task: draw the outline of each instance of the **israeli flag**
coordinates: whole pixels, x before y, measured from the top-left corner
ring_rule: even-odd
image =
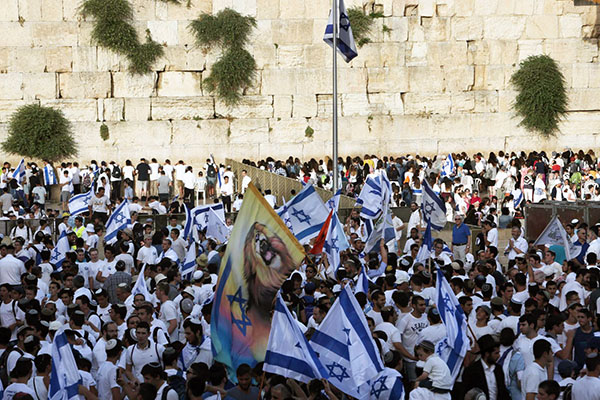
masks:
[[[449,177],[453,175],[454,175],[454,171],[455,165],[452,155],[453,154],[448,154],[447,158],[444,160],[441,171],[441,177]]]
[[[336,23],[337,25],[337,51],[347,63],[349,62],[358,55],[348,15],[343,0],[339,0],[338,11],[337,15],[339,19]],[[334,31],[333,22],[333,12],[330,12],[328,22],[323,40],[331,47],[333,47],[333,35]]]
[[[208,215],[208,224],[206,232],[206,236],[214,239],[220,243],[226,243],[228,240],[229,230],[226,224],[214,210],[210,209]]]
[[[44,166],[43,171],[44,185],[47,186],[59,184],[53,167],[49,164],[48,164]]]
[[[66,334],[63,332],[55,336],[52,346],[52,365],[48,395],[48,400],[74,400],[79,399],[79,385],[83,383],[80,375],[70,346],[67,340]]]
[[[328,373],[300,330],[295,319],[292,316],[279,293],[277,296],[265,358],[263,370],[269,372],[306,383],[314,379],[320,379],[329,377]]]
[[[437,275],[436,294],[434,298],[435,303],[447,332],[446,338],[436,344],[436,352],[447,364],[454,379],[456,379],[460,371],[464,357],[469,347],[469,342],[466,335],[467,329],[467,325],[465,316],[453,291],[441,270],[437,267]]]
[[[433,241],[431,229],[432,227],[430,222],[428,221],[426,229],[424,233],[423,238],[422,244],[416,257],[416,262],[423,263],[427,261],[431,256],[433,249]]]
[[[515,209],[519,207],[521,204],[523,200],[523,194],[521,190],[520,189],[516,189],[512,191],[513,199],[513,206]]]
[[[391,185],[385,174],[382,174],[376,177],[368,177],[363,187],[356,203],[362,206],[360,216],[366,219],[377,219],[388,208],[391,194]]]
[[[196,268],[196,260],[197,254],[196,247],[196,243],[192,240],[189,246],[182,264],[181,265],[181,278],[187,280],[191,280],[193,273]]]
[[[128,201],[125,199],[113,212],[110,216],[107,222],[106,227],[105,241],[110,244],[114,243],[117,239],[117,235],[120,230],[127,228],[128,224],[131,224],[131,220],[130,213],[128,205]]]
[[[344,232],[343,227],[337,215],[336,211],[333,211],[331,220],[323,249],[327,256],[328,261],[331,267],[333,267],[336,272],[341,265],[340,252],[348,249],[350,245]]]
[[[70,251],[71,249],[66,233],[66,231],[63,231],[60,236],[55,246],[52,250],[51,254],[50,263],[54,265],[56,271],[61,271],[63,262],[66,257],[66,253]]]
[[[570,241],[564,228],[557,215],[548,223],[548,224],[544,230],[535,241],[534,246],[541,245],[545,245],[550,246],[555,245],[564,247],[566,259],[569,260],[578,257],[581,251],[581,247],[574,244]]]
[[[326,207],[327,205],[328,209],[333,210],[336,212],[338,211],[341,194],[341,189],[339,189],[334,195],[333,197],[326,202]]]
[[[346,285],[320,325],[311,338],[310,343],[328,372],[329,376],[329,382],[345,393],[357,398],[363,398],[368,395],[368,386],[362,386],[377,376],[384,368],[380,355],[368,327],[367,321],[361,308],[351,291],[350,285]]]
[[[369,400],[399,400],[404,399],[404,393],[402,379],[402,375],[396,370],[386,367],[372,382],[370,387]]]
[[[188,206],[184,203],[183,205],[185,212],[186,217],[183,229],[182,238],[189,243],[196,238],[192,236],[197,232],[194,228],[194,218],[192,217],[192,213]]]
[[[385,214],[382,214],[373,226],[372,230],[365,244],[365,253],[374,252],[380,253],[380,242],[383,237],[384,243],[388,243],[391,240],[395,240],[395,233],[392,220],[391,211],[385,209]]]
[[[144,265],[139,273],[135,284],[131,292],[131,298],[138,294],[143,294],[145,299],[149,301],[154,297],[150,293],[146,284],[145,276],[145,269],[146,265]]]
[[[202,230],[206,229],[208,225],[209,211],[212,209],[222,220],[226,220],[225,219],[224,207],[222,203],[213,204],[198,206],[192,209],[191,212],[195,226]]]
[[[68,206],[70,215],[74,216],[85,213],[89,211],[89,207],[93,194],[93,186],[88,192],[79,194],[74,196],[69,199]]]
[[[366,268],[367,267],[363,266],[359,275],[355,287],[355,291],[353,292],[357,293],[361,292],[367,294],[368,294],[369,286],[369,280],[366,273]]]
[[[442,230],[447,222],[446,217],[446,208],[443,200],[432,189],[426,179],[423,179],[422,183],[423,193],[422,205],[421,205],[423,213],[423,219],[427,222],[431,222],[431,227],[438,231]]]
[[[312,238],[317,236],[329,214],[329,210],[325,206],[321,198],[312,185],[306,185],[297,195],[276,211],[301,244],[306,244]]]
[[[11,179],[15,179],[20,184],[25,180],[26,172],[25,163],[23,158],[14,170],[10,177]]]

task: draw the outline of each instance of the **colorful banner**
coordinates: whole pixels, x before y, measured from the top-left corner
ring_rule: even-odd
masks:
[[[237,218],[221,264],[211,319],[211,335],[213,352],[215,360],[225,364],[229,369],[233,377],[238,366],[245,363],[253,367],[256,363],[264,360],[271,326],[271,313],[276,295],[282,284],[304,259],[305,255],[302,247],[283,222],[254,186],[250,184],[245,194],[242,206]]]

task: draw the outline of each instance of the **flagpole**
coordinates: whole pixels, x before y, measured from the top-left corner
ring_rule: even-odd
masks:
[[[337,47],[337,39],[339,27],[338,4],[338,0],[332,0],[333,41],[332,49],[333,49],[333,92],[333,136],[332,140],[333,144],[333,193],[335,194],[339,188],[338,175],[338,132],[337,109],[337,53],[336,55]]]

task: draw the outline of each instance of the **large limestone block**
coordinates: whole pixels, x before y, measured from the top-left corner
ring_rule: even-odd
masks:
[[[317,95],[317,118],[332,118],[333,112],[333,96],[330,94],[324,94],[320,95]],[[337,99],[337,106],[338,114],[341,112],[342,96],[341,94],[338,94]]]
[[[499,7],[499,4],[502,4],[502,2],[498,0],[475,0],[474,5],[473,14],[476,15],[485,16],[494,15]]]
[[[12,61],[10,69],[11,71],[28,73],[31,72],[44,72],[46,66],[45,63],[45,52],[43,48],[17,47],[14,49]]]
[[[76,46],[78,43],[78,31],[76,22],[70,22],[63,21],[59,22],[36,22],[32,24],[32,33],[34,46]]]
[[[277,19],[279,16],[279,1],[265,0],[256,0],[257,12],[257,19],[262,20],[266,20]]]
[[[408,19],[403,17],[395,17],[391,17],[385,18],[384,22],[392,31],[385,37],[386,41],[397,42],[404,42],[408,40]]]
[[[501,40],[491,42],[490,51],[489,64],[513,65],[517,64],[518,56],[518,46],[517,42],[513,41],[505,41]]]
[[[597,90],[591,89],[578,89],[574,90],[569,90],[569,111],[591,111],[600,110],[600,96],[598,96]]]
[[[99,110],[98,112],[99,118],[103,121],[120,121],[124,120],[124,108],[125,106],[123,98],[108,98],[106,99],[98,99]]]
[[[404,105],[401,93],[374,93],[368,95],[369,107],[370,111],[374,114],[389,115],[400,115],[404,114]]]
[[[239,143],[243,144],[246,143],[251,145],[255,145],[265,141],[269,133],[269,119],[235,119],[230,123],[229,142],[233,144]]]
[[[475,91],[475,112],[484,113],[494,113],[498,112],[498,107],[499,99],[498,91],[492,90],[494,91]]]
[[[505,40],[515,40],[520,39],[523,34],[527,20],[523,17],[513,16],[504,16],[500,17],[494,16],[489,16],[484,18],[484,38],[488,39]]]
[[[558,37],[558,17],[554,15],[534,15],[527,18],[525,34],[527,39],[549,39]]]
[[[182,97],[189,96],[202,96],[202,89],[201,85],[202,77],[202,72],[176,72],[165,72],[159,73],[157,88],[157,92],[158,96],[170,96],[174,97],[178,96]]]
[[[514,0],[513,14],[520,15],[533,15],[534,11],[534,6],[535,0]],[[503,8],[503,5],[499,5],[499,10]]]
[[[500,90],[499,93],[499,104],[498,111],[501,113],[505,113],[513,111],[513,107],[517,94],[517,92],[513,90]]]
[[[73,48],[73,65],[72,67],[74,72],[87,72],[96,71],[98,62],[97,57],[97,47],[85,47],[77,46]]]
[[[316,69],[303,69],[297,70],[296,77],[296,86],[295,93],[314,93],[318,94],[325,93],[332,93],[332,74],[330,69],[322,68],[318,68]],[[340,83],[342,78],[338,77]]]
[[[148,148],[168,147],[170,144],[172,128],[170,123],[165,121],[140,121],[138,122],[121,122],[108,124],[111,137],[110,141],[114,141],[119,148],[134,150],[138,154],[129,156],[132,158],[139,159],[141,149],[158,158],[162,158],[158,155]]]
[[[50,99],[56,98],[57,91],[56,84],[56,73],[29,73],[23,75],[23,92],[25,100]]]
[[[574,14],[559,16],[559,32],[561,38],[577,38],[581,37],[582,29],[582,19],[580,15]]]
[[[124,119],[127,121],[146,121],[151,119],[151,100],[148,96],[147,98],[125,98],[124,111]]]
[[[316,44],[304,45],[304,56],[303,65],[309,68],[327,67],[331,69],[332,63],[332,50],[327,46],[323,46],[324,43],[314,43]],[[353,62],[353,64],[358,64],[364,52],[368,49],[374,48],[374,46],[363,46],[358,53],[358,57]]]
[[[41,13],[42,21],[63,21],[63,0],[41,0]]]
[[[437,114],[448,114],[450,111],[452,103],[451,95],[446,93],[422,93],[410,92],[405,94],[404,98],[405,114],[426,114],[430,113]]]
[[[314,129],[316,135],[317,127],[313,119],[309,120],[302,118],[294,118],[292,119],[282,119],[279,121],[273,121],[270,125],[271,130],[268,133],[269,143],[305,143],[310,142],[310,138],[305,137],[305,129],[309,126]]]
[[[443,69],[437,67],[408,67],[408,77],[410,84],[410,91],[415,92],[442,92],[445,86]]]
[[[317,99],[316,95],[306,94],[295,94],[293,97],[293,118],[311,118],[317,116]]]
[[[162,71],[176,71],[187,70],[186,66],[186,62],[187,56],[186,49],[182,46],[171,46],[173,47],[165,46],[163,55],[155,64],[155,69]]]
[[[125,57],[118,54],[108,49],[101,47],[97,47],[97,69],[100,71],[112,71],[110,72],[122,71],[128,73],[128,68],[129,64]]]
[[[63,20],[68,21],[75,21],[83,19],[80,14],[80,3],[74,1],[68,0],[62,0],[62,10]]]
[[[76,73],[63,73],[59,74],[59,80],[60,98],[103,98],[111,96],[111,76],[109,72],[80,72]]]
[[[274,20],[272,23],[272,28],[273,42],[280,45],[291,44],[311,44],[313,39],[313,20]]]
[[[98,119],[97,112],[97,102],[93,99],[56,99],[54,100],[41,100],[41,105],[48,106],[59,109],[63,112],[66,118],[71,121],[95,121]]]
[[[475,17],[455,17],[451,19],[451,37],[456,40],[465,40],[470,41],[481,40],[483,36],[483,18],[477,16]]]
[[[588,63],[594,62],[598,55],[598,39],[591,39],[587,40],[581,40],[577,41],[577,59],[576,57],[577,62]]]
[[[33,44],[32,29],[32,24],[26,22],[21,25],[17,22],[0,22],[0,36],[2,39],[2,46],[30,46]]]
[[[384,92],[406,92],[409,88],[409,79],[411,68],[420,68],[418,67],[411,67],[407,68],[403,67],[391,67],[389,68],[368,68],[367,71],[368,77],[367,92],[371,93]]]
[[[471,91],[469,92],[458,92],[452,93],[451,98],[451,102],[450,113],[454,114],[465,113],[470,113],[474,111],[475,105],[475,93]]]
[[[229,118],[246,119],[269,118],[273,118],[273,96],[243,96],[239,104],[235,107],[231,108],[219,101],[216,102],[215,107],[215,112],[217,115],[224,116]]]
[[[31,103],[30,101],[18,100],[0,100],[0,121],[7,122],[10,118],[14,112],[16,112],[18,108],[27,104]]]
[[[433,17],[435,14],[435,0],[419,0],[418,3],[418,8],[419,16],[424,17]]]
[[[424,28],[421,24],[421,18],[416,16],[407,17],[408,21],[408,40],[415,42],[421,42],[425,41],[425,33]]]
[[[0,75],[0,92],[3,99],[23,99],[23,73],[5,73]]]
[[[572,77],[571,88],[588,88],[589,84],[590,68],[591,64],[572,64]]]
[[[62,46],[64,47],[51,47],[45,49],[45,69],[49,72],[69,72],[72,70],[73,58],[72,51],[73,53],[72,47]]]
[[[112,73],[113,81],[113,97],[149,97],[153,95],[155,90],[155,83],[157,79],[156,73],[152,73],[143,75],[142,76],[138,75],[133,76],[127,72],[117,72]]]
[[[525,59],[530,56],[534,55],[538,55],[543,53],[543,40],[518,40],[519,63]]]
[[[369,99],[366,93],[353,93],[349,94],[343,94],[341,97],[341,108],[340,106],[342,116],[367,116],[371,114]]]
[[[338,69],[338,91],[341,92],[352,93],[357,92],[362,93],[366,93],[367,89],[367,68],[352,68],[348,69]],[[390,90],[394,90],[398,78],[395,76],[400,68],[390,68],[389,78],[390,80]]]
[[[0,73],[12,72],[11,68],[13,60],[14,60],[14,48],[12,47],[0,47]]]
[[[0,14],[0,21],[18,21],[19,17],[18,1],[12,0],[0,0],[0,9],[3,11]]]
[[[186,155],[186,162],[189,147],[193,145],[199,145],[204,148],[201,152],[202,158],[199,157],[203,163],[212,151],[212,146],[215,145],[227,144],[227,133],[230,123],[227,119],[210,119],[201,121],[185,120],[172,121],[172,125],[173,129],[172,144],[184,146],[183,149]],[[182,157],[178,154],[177,159]],[[264,140],[267,140],[265,136]]]
[[[174,46],[178,44],[178,21],[148,21],[147,24],[148,29],[150,30],[151,36],[156,42],[170,46]]]
[[[304,45],[282,45],[278,46],[277,51],[277,62],[278,66],[285,68],[302,67],[305,59],[304,52]]]
[[[451,27],[450,23],[451,19],[447,17],[440,17],[438,18],[423,18],[422,23],[421,23],[424,29],[425,38],[428,42],[445,41],[450,38]]]
[[[289,95],[277,95],[273,97],[273,117],[278,118],[291,118],[293,109],[293,96]]]
[[[439,66],[437,65],[452,66],[456,65],[459,66],[467,64],[467,41],[454,41],[452,42],[433,42],[428,44],[427,58],[429,66]]]
[[[261,92],[263,95],[278,94],[287,95],[296,93],[296,69],[287,69],[265,68],[262,72],[262,85]]]
[[[600,88],[600,64],[599,64],[593,63],[595,64],[589,64],[589,78],[588,87],[591,88]]]
[[[472,16],[474,11],[475,5],[475,0],[460,0],[455,2],[454,6],[455,10],[456,16],[463,17],[468,16]]]
[[[450,92],[472,90],[474,83],[474,66],[450,66],[448,67],[444,67],[443,71],[444,75],[444,81],[446,90]]]
[[[423,41],[419,42],[413,42],[408,44],[406,55],[406,66],[426,66],[427,64],[428,47],[429,43]]]
[[[550,40],[544,41],[544,53],[548,55],[558,62],[560,63],[569,64],[574,62],[577,58],[577,54],[578,46],[579,39],[558,39],[556,40]]]
[[[168,20],[189,20],[195,18],[199,15],[203,13],[212,13],[212,0],[195,0],[189,2],[189,8],[185,1],[180,3],[168,2],[167,5]]]
[[[197,120],[213,118],[215,114],[214,107],[214,101],[213,97],[207,96],[205,97],[160,97],[152,98],[151,104],[152,120],[180,120],[193,119]]]
[[[41,21],[42,17],[42,0],[18,0],[19,15],[23,20],[31,22],[36,21]]]

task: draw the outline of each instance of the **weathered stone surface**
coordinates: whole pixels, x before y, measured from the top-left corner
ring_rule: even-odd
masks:
[[[0,37],[2,37],[2,46],[31,46],[33,42],[32,29],[32,23],[25,23],[21,24],[17,22],[0,22]]]
[[[569,93],[569,108],[574,111],[595,111],[600,110],[600,98],[596,95],[596,91],[592,89],[578,89],[576,90],[571,90]]]
[[[41,0],[41,21],[62,21],[63,17],[63,0]]]
[[[215,113],[214,104],[214,99],[209,96],[204,97],[162,97],[152,98],[151,106],[152,114],[152,120],[185,120],[190,119],[197,120],[213,118]]]
[[[279,45],[292,44],[308,44],[312,43],[313,31],[313,20],[272,20],[272,39],[274,43],[278,43]]]
[[[60,72],[68,72],[72,70],[72,64],[73,60],[71,47],[51,47],[45,49],[45,66],[47,71]]]
[[[488,17],[490,16],[484,18],[484,38],[502,40],[516,40],[521,38],[526,24],[525,18],[513,16],[509,17]]]
[[[431,113],[436,114],[448,114],[450,111],[452,103],[451,94],[433,93],[428,94],[426,93],[418,93],[410,92],[405,94],[405,114],[427,114]]]
[[[2,99],[15,99],[19,100],[23,98],[23,73],[5,73],[0,75],[0,92],[2,95]]]
[[[577,38],[581,36],[582,24],[582,20],[580,15],[572,14],[561,16],[559,17],[559,34],[561,38]]]
[[[36,22],[32,24],[32,37],[34,46],[76,46],[78,42],[77,24],[74,22]]]
[[[478,40],[482,39],[483,35],[483,18],[479,17],[456,17],[452,19],[452,35],[453,39],[460,40]]]
[[[98,119],[97,110],[97,104],[96,100],[90,99],[57,99],[53,100],[41,100],[41,105],[53,107],[59,109],[64,113],[65,117],[71,121],[95,121]]]
[[[20,107],[27,104],[31,103],[30,101],[18,100],[0,100],[0,121],[4,122],[8,121],[13,113]]]
[[[525,35],[527,39],[539,39],[554,38],[558,37],[558,17],[554,15],[536,15],[527,18],[526,28]]]
[[[409,87],[409,76],[413,68],[395,67],[396,68],[391,67],[389,68],[371,68],[367,69],[368,73],[368,82],[367,91],[370,93],[385,92],[406,92]]]
[[[45,52],[43,48],[15,47],[12,55],[13,55],[11,62],[10,71],[27,73],[32,72],[43,72],[45,69]]]
[[[63,73],[59,74],[59,86],[61,98],[76,98],[80,99],[87,98],[103,98],[111,96],[111,74],[108,72],[76,72],[72,73]]]
[[[164,72],[159,74],[157,89],[158,96],[201,96],[202,94],[201,82],[202,78],[202,74],[198,72]]]
[[[148,74],[141,76],[133,76],[127,72],[117,72],[112,73],[113,85],[113,97],[148,97],[154,94],[155,88],[155,84],[157,77],[155,73]]]
[[[239,143],[244,145],[244,143],[253,145],[261,143],[268,137],[269,131],[269,123],[268,119],[235,119],[230,123],[229,142],[233,144]]]
[[[56,98],[57,91],[56,78],[56,73],[30,73],[23,75],[23,94],[25,100],[50,99]]]
[[[273,97],[273,117],[281,119],[282,118],[292,118],[293,102],[293,96],[288,96],[278,95]]]
[[[111,98],[107,99],[98,99],[99,110],[98,113],[100,119],[104,121],[120,121],[124,120],[124,99],[120,98]]]
[[[124,119],[127,121],[146,121],[151,119],[151,102],[150,98],[125,98],[124,113]]]
[[[169,46],[173,46],[178,44],[178,21],[148,21],[147,25],[150,32],[152,38],[157,42]]]
[[[315,117],[317,114],[317,102],[316,95],[302,95],[298,94],[293,96],[293,118],[300,118],[302,117],[307,118]]]

